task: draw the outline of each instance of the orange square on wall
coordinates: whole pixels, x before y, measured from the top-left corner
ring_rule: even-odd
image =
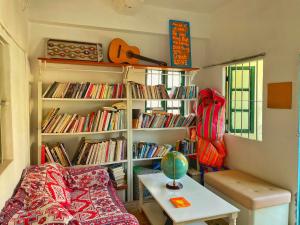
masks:
[[[268,93],[267,106],[268,108],[285,109],[291,109],[292,105],[292,82],[283,82],[279,83],[269,83],[268,86]]]

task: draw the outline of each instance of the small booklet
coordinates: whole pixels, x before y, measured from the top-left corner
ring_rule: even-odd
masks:
[[[187,207],[191,205],[190,202],[189,202],[183,197],[173,197],[175,198],[170,198],[171,203],[177,208],[182,208]]]

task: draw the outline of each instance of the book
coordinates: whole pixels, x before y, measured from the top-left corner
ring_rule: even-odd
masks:
[[[182,208],[191,206],[190,202],[188,201],[183,197],[173,197],[175,198],[170,198],[170,202],[177,208]]]
[[[183,116],[179,114],[175,114],[163,112],[157,112],[155,113],[140,113],[140,114],[137,119],[133,117],[133,121],[135,121],[134,128],[157,128],[178,127],[187,127],[194,126],[196,123],[196,118],[195,114],[190,114],[187,116]]]
[[[66,113],[59,114],[59,108],[54,109],[50,109],[43,120],[42,125],[42,133],[63,133],[86,132],[95,132],[115,130],[120,130],[125,129],[126,125],[125,116],[126,118],[125,110],[122,109],[118,110],[112,107],[104,107],[102,111],[100,108],[97,112],[92,112],[86,115],[82,115]]]
[[[44,164],[46,161],[46,151],[44,143],[41,147],[41,160],[40,158],[41,162],[40,160],[41,164]]]
[[[124,98],[126,91],[125,84],[121,83],[105,84],[99,84],[87,82],[80,82],[82,83],[74,82],[65,82],[67,83],[53,81],[53,83],[48,86],[43,94],[43,97],[48,98],[79,98],[86,99],[93,98],[91,99],[116,98]]]
[[[109,162],[120,161],[126,159],[127,155],[125,154],[127,147],[127,140],[123,137],[117,137],[119,138],[105,139],[88,139],[82,138],[72,161],[74,164],[78,165],[99,164]]]

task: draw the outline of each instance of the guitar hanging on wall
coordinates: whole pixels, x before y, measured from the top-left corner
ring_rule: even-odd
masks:
[[[133,64],[137,64],[140,60],[145,61],[156,64],[160,66],[167,66],[167,63],[146,57],[140,55],[140,50],[138,47],[134,46],[130,46],[123,40],[119,38],[115,38],[110,42],[108,50],[108,60],[114,63],[120,63],[120,64],[124,63]]]

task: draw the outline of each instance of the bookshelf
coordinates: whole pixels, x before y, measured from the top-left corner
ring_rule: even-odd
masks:
[[[187,114],[190,112],[192,103],[196,102],[197,98],[183,99],[136,99],[131,97],[130,87],[128,81],[138,82],[144,84],[146,78],[149,74],[148,70],[163,70],[162,76],[166,76],[165,71],[176,72],[185,72],[186,81],[190,85],[192,79],[198,72],[199,68],[190,68],[186,69],[154,66],[142,65],[126,65],[110,63],[55,59],[38,58],[39,66],[38,99],[37,147],[36,162],[40,164],[42,143],[48,143],[61,142],[65,144],[71,159],[77,148],[82,137],[97,139],[112,138],[123,136],[127,139],[126,159],[118,161],[101,163],[100,165],[106,166],[121,163],[127,171],[127,200],[132,200],[133,196],[133,171],[132,169],[135,164],[146,163],[156,159],[160,159],[163,157],[133,159],[132,154],[132,147],[134,142],[147,138],[162,144],[167,143],[175,144],[174,140],[186,137],[190,129],[196,126],[186,127],[148,128],[132,128],[132,108],[139,108],[144,111],[146,101],[153,100],[153,101],[170,102],[179,101],[186,106]],[[109,106],[119,102],[124,102],[126,106],[126,129],[92,132],[58,133],[43,133],[41,125],[43,118],[49,109],[59,107],[63,113],[80,113],[85,114],[105,106]],[[47,98],[42,96],[49,85],[54,81],[63,82],[82,82],[105,83],[122,83],[126,85],[126,96],[122,98],[92,99],[94,98]],[[165,131],[169,131],[171,137],[164,140],[160,137],[166,134]]]

